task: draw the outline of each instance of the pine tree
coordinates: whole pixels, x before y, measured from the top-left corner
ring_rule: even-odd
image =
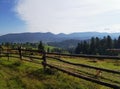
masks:
[[[117,48],[120,49],[120,35],[118,38],[117,44]]]
[[[80,45],[80,44],[79,42],[76,48],[75,47],[75,52],[76,54],[80,54],[80,48],[81,50]]]
[[[39,53],[40,52],[44,52],[44,47],[42,42],[41,40],[38,46]]]
[[[100,49],[100,40],[97,36],[95,39],[95,47],[96,45],[95,53],[98,54]]]
[[[88,54],[89,46],[86,40],[85,42],[84,40],[83,44],[83,48],[82,46],[83,50],[83,54]]]
[[[110,37],[108,34],[107,39],[106,45],[108,49],[111,49],[112,47],[113,46],[111,37]]]
[[[95,39],[96,38],[92,37],[90,43],[90,51],[89,49],[90,53],[91,54],[95,54],[95,47],[96,49],[95,44]]]
[[[113,48],[115,48],[116,50],[117,46],[117,39],[114,39],[113,42]]]

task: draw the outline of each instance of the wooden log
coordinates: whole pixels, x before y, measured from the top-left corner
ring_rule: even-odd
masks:
[[[73,76],[76,77],[84,79],[95,83],[109,87],[113,88],[114,89],[120,89],[120,86],[119,86],[115,84],[109,83],[102,81],[100,81],[96,79],[91,78],[86,76],[80,75],[76,73],[71,72],[67,70],[63,69],[57,67],[46,63],[46,66],[51,67],[63,72]]]
[[[107,72],[112,73],[120,74],[120,71],[110,70],[111,69],[100,68],[96,67],[83,64],[74,63],[63,60],[58,58],[47,56],[49,58],[55,59],[61,62],[66,63],[73,65],[78,66],[89,68],[90,68],[103,71]]]
[[[19,47],[18,48],[20,59],[21,61],[22,59],[22,53],[21,46]]]

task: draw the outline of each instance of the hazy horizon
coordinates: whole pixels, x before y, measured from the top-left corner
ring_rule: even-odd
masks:
[[[81,33],[105,33],[108,34],[106,33],[111,34],[120,34],[120,32],[111,32],[113,33],[109,32],[111,33],[107,32],[77,32],[65,33],[59,33],[47,32],[11,32],[13,33],[0,34],[0,36],[10,34],[17,34],[30,33],[51,33],[56,35],[61,34],[70,35],[68,34]]]

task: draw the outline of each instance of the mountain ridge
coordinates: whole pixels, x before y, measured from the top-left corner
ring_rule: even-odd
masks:
[[[21,43],[26,42],[37,42],[41,41],[48,42],[59,42],[65,40],[71,39],[80,40],[86,40],[91,38],[92,37],[97,37],[101,38],[105,36],[109,35],[113,38],[118,38],[116,37],[120,36],[120,33],[108,33],[92,32],[78,32],[67,34],[62,33],[56,34],[54,34],[50,32],[43,33],[41,32],[37,32],[33,33],[29,32],[24,32],[26,33],[12,33],[4,35],[1,35],[0,38],[0,43],[3,42],[17,42],[15,43],[19,42],[23,42]]]

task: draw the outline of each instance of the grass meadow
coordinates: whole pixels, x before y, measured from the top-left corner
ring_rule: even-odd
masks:
[[[2,57],[1,59],[0,57],[0,89],[112,89],[108,87],[107,87],[94,83],[81,79],[74,77],[56,70],[55,69],[47,68],[46,72],[43,71],[43,66],[42,68],[41,61],[39,60],[35,62],[39,62],[39,64],[34,63],[25,61],[20,61],[20,59],[16,58],[10,58],[9,60],[6,58]],[[116,60],[98,60],[95,62],[93,62],[94,58],[93,60],[89,59],[80,58],[76,58],[62,57],[63,60],[66,60],[70,62],[86,64],[93,66],[95,66],[103,68],[111,69],[116,70],[120,70],[120,66],[118,63],[119,61],[116,62]],[[78,67],[72,66],[68,64],[61,63],[57,61],[50,59],[49,58],[47,62],[51,64],[57,65],[64,68],[69,69],[74,72],[75,71],[74,69],[76,69],[76,71],[78,71],[83,74],[86,75],[86,73],[93,75],[95,74],[95,70],[91,70],[87,68]],[[111,77],[114,81],[119,80],[118,77],[114,77],[111,73],[111,75],[106,74],[108,73],[103,73],[103,76],[107,77]],[[118,76],[120,77],[119,74]],[[119,82],[120,82],[120,81],[116,81]]]

